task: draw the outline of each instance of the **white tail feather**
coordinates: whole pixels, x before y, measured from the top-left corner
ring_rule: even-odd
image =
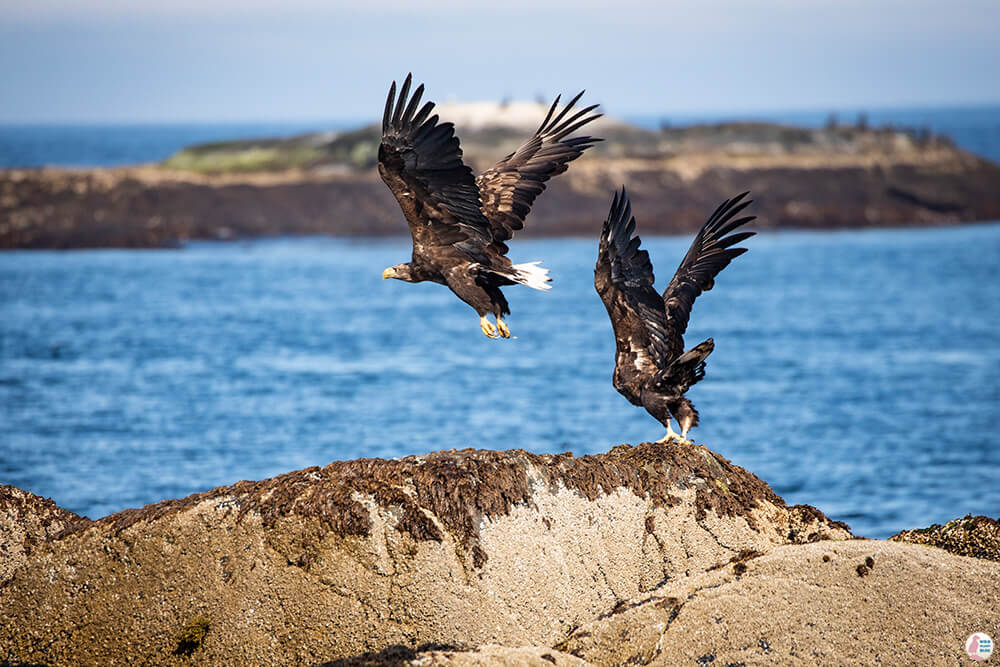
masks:
[[[549,270],[540,266],[541,261],[536,261],[528,263],[513,265],[513,273],[509,276],[512,280],[537,290],[546,291],[551,289],[551,278],[548,276]]]

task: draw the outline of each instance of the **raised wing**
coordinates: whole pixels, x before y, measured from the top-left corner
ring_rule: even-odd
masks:
[[[606,307],[614,329],[617,350],[614,386],[633,402],[638,403],[638,393],[645,379],[654,374],[669,361],[668,324],[661,297],[654,288],[654,275],[647,251],[639,249],[640,239],[634,235],[635,223],[624,186],[619,195],[616,191],[608,217],[603,226],[595,275],[595,286]]]
[[[747,248],[731,248],[736,244],[754,235],[754,232],[729,233],[755,219],[755,215],[736,218],[753,200],[743,200],[749,192],[745,192],[729,200],[724,201],[709,218],[698,233],[668,286],[662,295],[671,334],[670,343],[671,355],[675,357],[683,352],[683,337],[695,299],[704,291],[712,289],[715,277],[736,257],[746,252]]]
[[[489,221],[494,241],[502,255],[508,250],[503,242],[510,239],[515,231],[521,229],[535,199],[546,188],[545,184],[550,178],[566,171],[568,164],[601,139],[586,136],[566,138],[572,133],[601,116],[592,112],[598,105],[592,105],[571,114],[574,106],[583,94],[582,90],[559,113],[555,114],[560,98],[556,98],[536,133],[516,151],[503,159],[492,168],[480,175],[477,181],[482,202],[482,209]]]
[[[408,100],[412,77],[408,73],[396,101],[396,82],[392,83],[386,102],[382,125],[382,139],[379,149],[379,173],[397,199],[407,218],[415,244],[454,245],[464,243],[472,247],[488,244],[492,238],[489,222],[482,213],[479,192],[471,169],[463,163],[459,141],[450,122],[439,123],[438,115],[430,115],[435,103],[428,102],[418,109],[424,86],[419,86]]]

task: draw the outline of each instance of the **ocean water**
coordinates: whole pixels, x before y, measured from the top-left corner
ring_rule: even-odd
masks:
[[[599,453],[619,443],[660,438],[659,424],[611,387],[614,347],[610,324],[592,283],[596,243],[582,239],[514,241],[511,253],[517,261],[544,260],[555,280],[551,293],[508,287],[514,340],[493,341],[480,334],[477,316],[442,286],[380,280],[382,268],[409,258],[409,242],[304,238],[232,243],[198,243],[173,251],[12,252],[0,254],[0,481],[30,490],[93,518],[130,507],[335,460],[367,456],[392,457],[451,448],[523,448],[537,452]],[[790,503],[811,503],[866,536],[879,537],[972,513],[1000,516],[1000,334],[996,271],[1000,263],[1000,224],[937,229],[761,234],[696,304],[686,340],[690,346],[712,335],[716,342],[706,379],[689,392],[703,419],[691,436],[767,480]],[[664,287],[690,239],[647,238],[659,285]]]
[[[294,123],[78,125],[0,125],[0,168],[53,165],[68,166],[111,166],[162,161],[186,146],[203,142],[265,137],[285,137],[303,133],[347,129],[359,126],[365,121],[338,120]],[[978,107],[882,109],[866,112],[867,121],[872,128],[887,125],[927,129],[952,137],[960,147],[1000,163],[1000,106]],[[828,111],[776,111],[744,114],[696,114],[674,115],[662,113],[625,117],[629,121],[651,129],[657,128],[663,123],[678,125],[735,120],[759,120],[807,126],[822,126],[831,115]],[[855,110],[833,111],[840,123],[854,124],[860,112]]]

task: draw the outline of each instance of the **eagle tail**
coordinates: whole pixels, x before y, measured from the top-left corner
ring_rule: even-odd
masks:
[[[505,277],[510,279],[517,283],[522,284],[537,290],[546,291],[551,289],[551,279],[548,274],[549,270],[540,266],[540,261],[513,265],[511,271],[504,273]]]
[[[709,338],[686,352],[672,362],[670,374],[685,376],[689,387],[704,378],[705,372],[705,361],[714,349],[714,340]]]

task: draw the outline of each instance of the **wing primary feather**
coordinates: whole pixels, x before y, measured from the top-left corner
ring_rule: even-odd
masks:
[[[603,116],[603,114],[595,114],[581,120],[572,126],[560,131],[559,136],[554,138],[560,138],[574,132],[583,126]],[[604,140],[602,138],[586,137],[579,137],[566,141],[580,150],[593,144]]]
[[[403,114],[402,119],[407,125],[411,124],[410,118],[411,119],[421,99],[424,89],[424,85],[420,84],[416,89]]]
[[[427,101],[413,119],[411,125],[420,129],[435,106],[433,102]]]
[[[747,216],[729,222],[721,227],[713,231],[713,236],[717,238],[724,236],[735,229],[751,221],[756,219],[756,216]]]
[[[382,130],[383,135],[385,135],[390,125],[390,119],[396,91],[396,82],[393,80],[386,101],[383,117]]]
[[[392,119],[392,123],[394,126],[398,126],[400,121],[402,112],[407,99],[407,98],[412,81],[412,73],[409,72],[400,90],[398,99]]]
[[[438,123],[439,117],[432,112],[435,106],[431,100],[421,105],[425,88],[423,84],[415,86],[410,72],[398,88],[395,80],[391,85],[384,110],[382,138],[379,148],[379,174],[400,203],[415,198],[421,205],[416,218],[409,214],[407,218],[414,241],[414,257],[431,247],[451,246],[479,261],[483,261],[482,248],[488,246],[493,236],[489,221],[481,210],[481,196],[472,171],[462,160],[462,151],[452,123]]]
[[[558,126],[569,111],[573,108],[574,104],[578,101],[585,91],[581,91],[568,103],[552,121],[549,127],[549,132],[552,132],[551,128]]]
[[[655,371],[670,360],[669,331],[666,312],[662,299],[653,287],[655,279],[648,252],[641,248],[640,236],[635,235],[636,225],[627,191],[624,185],[613,197],[601,242],[595,274],[595,285],[608,310],[618,343],[618,360],[615,375],[616,383],[626,378]]]
[[[599,105],[595,104],[578,111],[571,117],[562,122],[560,126],[556,127],[557,123],[553,122],[551,128],[545,133],[549,135],[567,134],[563,129],[576,121],[576,120],[597,108]],[[571,107],[568,106],[564,111],[568,111]]]
[[[576,106],[584,92],[582,91],[560,109],[561,94],[557,96],[548,109],[545,117],[532,137],[477,179],[483,211],[490,222],[494,244],[500,244],[513,237],[515,231],[523,229],[524,221],[537,197],[545,190],[547,181],[567,170],[569,164],[600,139],[589,137],[566,137],[601,115],[594,112],[598,105],[591,105],[579,111]]]
[[[753,216],[736,217],[753,202],[746,198],[749,192],[744,192],[721,203],[704,224],[696,236],[663,295],[671,333],[670,344],[672,355],[683,353],[683,337],[694,301],[702,292],[712,289],[716,277],[732,260],[746,252],[747,248],[732,248],[737,244],[753,236],[756,232],[748,231],[733,232],[757,217]]]
[[[731,246],[741,242],[755,235],[755,232],[740,232],[742,233],[733,234],[723,239],[721,239],[717,245],[721,248],[728,248]],[[751,218],[746,220],[749,221]]]
[[[551,118],[561,98],[561,93],[555,99],[549,109],[544,119],[535,134],[541,134],[543,130],[546,126]]]

